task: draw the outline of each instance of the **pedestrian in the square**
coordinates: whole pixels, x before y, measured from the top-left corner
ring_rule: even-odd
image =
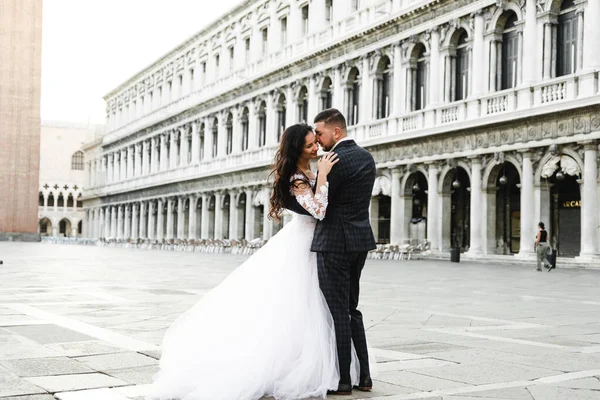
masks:
[[[549,248],[548,241],[548,235],[543,222],[539,222],[538,227],[538,233],[536,237],[536,241],[537,265],[537,271],[542,271],[542,262],[544,266],[550,270],[552,269],[552,265],[548,262],[547,257],[548,252]]]

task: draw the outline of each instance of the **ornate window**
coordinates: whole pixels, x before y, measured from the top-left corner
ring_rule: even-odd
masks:
[[[320,110],[328,109],[332,107],[333,86],[331,78],[325,77],[322,84],[320,92]]]
[[[226,147],[226,154],[228,155],[232,153],[233,147],[233,124],[232,117],[231,113],[229,113],[227,118],[226,125],[227,138]]]
[[[212,131],[212,158],[217,157],[218,153],[218,128],[219,122],[217,118],[215,118],[213,122]]]
[[[563,76],[575,73],[578,67],[577,63],[578,45],[578,29],[581,29],[578,25],[578,14],[577,16],[575,5],[573,0],[564,0],[561,5],[561,10],[558,17],[557,38],[556,76]]]
[[[84,153],[81,151],[77,151],[72,156],[71,170],[84,170]]]
[[[348,76],[348,80],[346,83],[346,103],[347,107],[346,114],[348,117],[348,125],[356,125],[359,121],[360,97],[361,78],[359,68],[353,67],[350,71]]]
[[[376,72],[375,85],[374,89],[376,113],[375,114],[377,119],[387,118],[389,115],[391,99],[391,92],[390,88],[391,84],[391,71],[392,73],[391,63],[388,57],[384,57],[379,60]]]
[[[501,90],[517,87],[517,77],[519,65],[519,33],[518,35],[516,24],[518,20],[517,15],[512,11],[506,20],[503,31],[501,47],[502,45],[501,58],[501,69],[500,73],[501,77]]]
[[[310,6],[306,5],[301,9],[302,15],[302,25],[301,23],[302,31],[302,35],[304,35],[308,34],[309,28],[309,7]]]
[[[200,127],[200,132],[199,149],[200,161],[203,161],[205,157],[205,150],[204,152],[205,144],[205,127],[206,127],[204,123],[202,123]],[[158,146],[157,150],[159,151],[160,149]]]
[[[301,122],[306,123],[308,119],[308,91],[306,86],[302,86],[299,93],[297,101],[298,109],[298,120]]]
[[[249,145],[249,113],[248,108],[244,108],[241,119],[242,135],[242,147],[241,145],[242,151],[243,151],[247,150]]]

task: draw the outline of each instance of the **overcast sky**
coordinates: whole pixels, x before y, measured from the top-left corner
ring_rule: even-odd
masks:
[[[42,78],[41,116],[43,121],[58,121],[104,123],[105,114],[104,95],[228,11],[243,0],[44,0],[43,19]]]

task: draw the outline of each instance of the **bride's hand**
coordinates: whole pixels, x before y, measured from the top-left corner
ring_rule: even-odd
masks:
[[[332,168],[339,160],[337,154],[333,152],[330,152],[321,158],[318,162],[317,168],[320,175],[321,174],[328,175]]]

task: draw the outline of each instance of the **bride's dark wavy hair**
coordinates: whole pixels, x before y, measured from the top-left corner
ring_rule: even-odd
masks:
[[[273,168],[269,177],[274,176],[273,188],[270,200],[270,207],[269,216],[271,219],[280,222],[282,211],[285,207],[286,199],[289,198],[290,188],[290,178],[297,172],[297,163],[303,151],[306,135],[313,132],[313,128],[304,123],[300,123],[288,127],[284,132],[282,136],[279,148],[275,156]]]

